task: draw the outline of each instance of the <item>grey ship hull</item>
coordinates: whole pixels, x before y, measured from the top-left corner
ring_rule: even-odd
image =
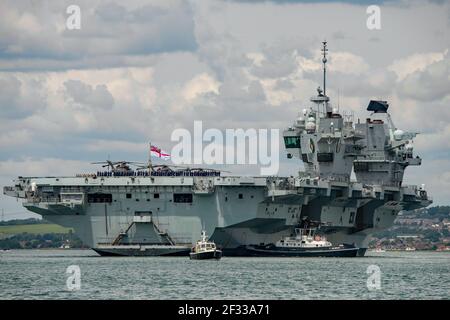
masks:
[[[289,234],[300,219],[306,218],[325,223],[324,231],[332,244],[348,243],[360,248],[357,255],[363,255],[371,233],[388,228],[393,222],[400,210],[413,209],[426,206],[430,201],[419,197],[415,188],[409,186],[375,189],[369,194],[364,193],[363,186],[357,183],[296,180],[291,183],[288,178],[240,177],[151,177],[107,177],[101,180],[97,177],[73,178],[20,178],[14,187],[4,189],[6,194],[25,199],[24,205],[28,210],[40,214],[46,219],[60,225],[73,228],[82,241],[102,255],[136,255],[140,256],[187,255],[190,244],[195,243],[204,228],[225,255],[247,255],[241,251],[243,246],[274,243]],[[177,202],[177,194],[192,194],[191,202]],[[162,246],[157,249],[151,247],[141,250],[138,246],[151,246],[157,244]],[[111,196],[108,201],[102,202],[105,194]],[[187,248],[178,251],[174,246]]]
[[[97,253],[102,256],[189,256],[190,248],[181,246],[136,246],[118,245],[116,246],[100,246],[92,249]]]

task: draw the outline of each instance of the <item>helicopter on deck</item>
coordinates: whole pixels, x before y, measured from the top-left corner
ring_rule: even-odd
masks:
[[[107,161],[96,162],[92,162],[92,164],[102,164],[103,168],[107,167],[109,172],[115,172],[113,173],[120,172],[130,172],[134,170],[130,167],[133,166],[140,166],[145,164],[141,162],[127,161],[115,161],[105,160]]]

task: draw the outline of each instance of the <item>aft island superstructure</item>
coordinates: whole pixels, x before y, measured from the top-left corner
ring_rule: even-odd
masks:
[[[413,140],[415,133],[404,132],[396,128],[388,112],[387,101],[370,101],[367,108],[370,114],[365,121],[354,123],[353,115],[333,108],[327,95],[325,78],[327,49],[324,41],[323,50],[324,89],[318,88],[317,95],[311,98],[312,106],[303,110],[301,116],[283,133],[287,156],[294,161],[302,161],[305,169],[290,177],[265,177],[225,176],[216,170],[149,166],[147,170],[132,170],[125,162],[108,164],[112,170],[73,177],[18,177],[13,187],[4,187],[4,193],[24,200],[24,207],[59,225],[73,228],[84,243],[103,255],[187,255],[203,229],[226,255],[248,255],[247,246],[263,246],[273,244],[291,235],[303,221],[315,221],[321,224],[320,230],[333,245],[344,244],[359,248],[358,255],[364,255],[371,234],[391,226],[400,211],[427,207],[432,201],[423,187],[402,185],[405,167],[421,165],[421,158],[413,154]],[[356,179],[351,179],[352,170]]]

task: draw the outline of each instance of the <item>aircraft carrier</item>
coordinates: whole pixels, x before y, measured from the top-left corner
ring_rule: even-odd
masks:
[[[180,168],[168,166],[150,166],[146,169],[134,170],[128,162],[107,162],[109,170],[67,177],[18,177],[12,186],[4,187],[4,194],[21,199],[25,208],[57,224],[74,229],[83,242],[101,255],[188,255],[190,248],[204,229],[226,256],[246,256],[246,246],[272,244],[291,234],[296,226],[305,221],[321,222],[321,230],[331,243],[357,246],[359,257],[364,255],[371,234],[390,227],[400,211],[427,207],[432,201],[423,186],[402,184],[405,168],[421,165],[421,158],[413,154],[413,139],[417,133],[405,132],[395,126],[388,112],[387,101],[369,101],[367,109],[369,113],[365,122],[355,121],[353,114],[334,109],[326,92],[327,43],[323,42],[323,88],[318,88],[317,93],[295,122],[283,132],[285,147],[291,161],[303,162],[305,169],[288,177],[256,177],[224,175],[217,170]]]

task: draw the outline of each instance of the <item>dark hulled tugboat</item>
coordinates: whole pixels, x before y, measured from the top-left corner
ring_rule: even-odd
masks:
[[[247,245],[246,248],[247,253],[252,256],[262,256],[269,257],[271,256],[282,257],[355,257],[359,249],[353,245],[347,244],[334,245],[326,239],[325,235],[319,235],[318,231],[319,227],[309,227],[306,222],[302,227],[294,228],[295,234],[294,236],[285,237],[274,244],[260,245]]]
[[[222,251],[218,249],[217,248],[214,242],[211,242],[207,241],[206,232],[202,230],[201,236],[201,240],[197,241],[197,242],[190,253],[190,259],[202,260],[205,259],[214,259],[219,260],[222,256]]]

